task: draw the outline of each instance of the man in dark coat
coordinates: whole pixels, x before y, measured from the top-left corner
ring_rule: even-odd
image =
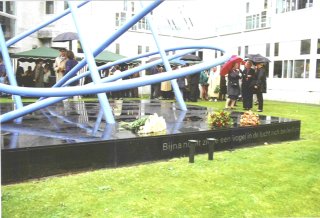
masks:
[[[256,89],[258,104],[258,112],[262,112],[263,110],[263,93],[266,93],[267,88],[266,77],[266,72],[264,67],[264,63],[259,63],[255,66],[257,67],[256,76],[256,82],[254,86],[255,90]]]
[[[159,99],[161,95],[161,83],[153,83],[155,84],[151,84],[151,99]],[[158,74],[159,72],[159,66],[154,66],[151,70],[151,75]]]
[[[248,60],[245,64],[245,68],[242,73],[242,83],[241,88],[242,92],[243,104],[243,108],[246,110],[250,110],[253,106],[253,87],[255,80],[255,71],[252,67],[253,64],[252,61]]]

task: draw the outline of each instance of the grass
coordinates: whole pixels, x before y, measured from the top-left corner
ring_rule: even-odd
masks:
[[[114,169],[106,169],[66,176],[54,177],[12,185],[2,186],[2,217],[140,217],[289,217],[320,217],[320,137],[318,133],[320,129],[320,106],[301,104],[266,101],[264,114],[302,120],[301,140],[242,149],[215,153],[215,161],[208,161],[206,155],[196,155],[194,164],[189,164],[187,158],[177,158],[171,160]],[[201,102],[193,104],[219,108],[223,108],[223,102]]]

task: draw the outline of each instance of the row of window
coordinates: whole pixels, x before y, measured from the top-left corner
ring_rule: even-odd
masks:
[[[256,29],[263,28],[267,27],[267,11],[262,11],[261,14],[255,14],[247,16],[246,17],[246,30],[251,30]]]
[[[290,49],[290,53],[294,55],[306,55],[311,54],[311,39],[307,39],[303,40],[300,40],[300,44],[299,48],[295,49],[291,47],[290,46],[293,46],[290,44],[289,46],[292,49]],[[276,43],[274,43],[274,55],[275,57],[279,56],[280,52],[280,45],[282,45],[278,42]],[[271,45],[270,43],[266,43],[265,55],[266,57],[270,57],[270,53]],[[249,54],[249,46],[245,46],[244,49],[244,54],[243,56]],[[317,44],[317,54],[320,54],[320,39],[318,39]],[[241,48],[241,46],[239,46],[238,49],[238,56],[242,56]],[[286,50],[288,46],[289,45],[284,45],[283,43],[283,49]]]
[[[8,14],[15,15],[15,2],[13,1],[0,1],[0,11]]]
[[[308,59],[303,59],[299,60],[290,60],[274,61],[274,72],[273,77],[276,78],[309,78],[309,72],[310,60]],[[316,73],[315,78],[320,78],[320,59],[317,59],[316,64]]]
[[[276,78],[309,78],[309,70],[310,60],[308,59],[303,59],[299,60],[290,60],[274,61],[274,72],[273,77]]]
[[[283,13],[298,10],[310,7],[314,6],[313,5],[313,0],[277,0],[276,11],[276,13]]]
[[[148,22],[147,21],[146,17],[144,17],[138,21],[138,23],[131,27],[131,30],[150,30],[150,26]],[[126,23],[128,14],[126,13],[128,12],[121,12],[119,13],[115,13],[115,26],[118,27],[119,27]],[[136,14],[131,14],[131,18],[132,17]]]

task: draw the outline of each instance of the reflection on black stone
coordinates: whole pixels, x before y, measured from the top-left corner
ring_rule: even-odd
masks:
[[[185,133],[210,130],[207,121],[207,116],[208,112],[207,108],[196,106],[188,106],[188,111],[180,111],[176,103],[153,100],[135,100],[123,101],[117,100],[110,103],[117,124],[111,125],[107,124],[101,112],[99,103],[71,102],[62,102],[52,105],[47,108],[25,116],[21,124],[17,124],[12,122],[4,123],[1,127],[2,149],[43,146],[104,140],[121,139],[126,139],[142,137],[132,132],[119,127],[119,121],[131,122],[144,116],[156,113],[160,116],[163,116],[167,124],[167,129],[166,134]],[[285,122],[290,122],[290,119],[259,115],[260,119],[261,125]],[[241,126],[238,123],[242,113],[238,112],[232,112],[231,115],[234,121],[234,128]],[[11,103],[6,104],[4,103],[0,106],[2,112],[11,111],[13,107]]]

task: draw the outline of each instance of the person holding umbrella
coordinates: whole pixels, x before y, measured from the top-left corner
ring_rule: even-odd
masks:
[[[266,72],[264,67],[264,63],[256,63],[256,81],[254,85],[254,89],[257,95],[258,105],[258,112],[262,112],[263,110],[263,93],[266,93],[267,87],[266,76]]]
[[[238,98],[240,94],[240,84],[239,86],[240,72],[241,74],[239,67],[240,67],[240,63],[238,62],[234,62],[233,65],[232,69],[229,71],[228,76],[227,92],[228,96],[225,107],[227,109],[233,109],[236,101]]]

